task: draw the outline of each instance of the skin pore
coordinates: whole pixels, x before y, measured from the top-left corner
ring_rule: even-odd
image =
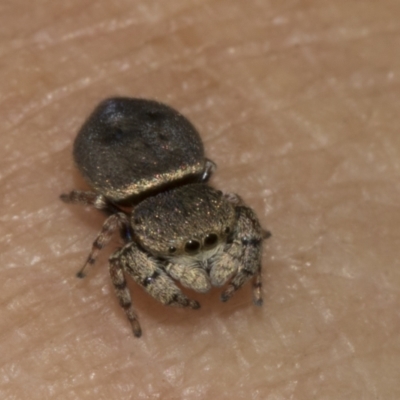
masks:
[[[2,202],[0,248],[1,309],[0,398],[30,399],[307,399],[399,399],[400,260],[399,255],[400,142],[398,119],[400,58],[398,50],[399,2],[395,0],[335,1],[285,1],[207,2],[199,0],[163,2],[141,0],[44,2],[17,1],[0,5],[1,107],[0,189]],[[154,301],[131,281],[128,285],[143,331],[142,339],[135,339],[113,292],[106,260],[119,244],[117,238],[105,249],[82,281],[74,276],[84,262],[105,217],[97,210],[62,204],[59,195],[72,189],[88,189],[72,162],[72,142],[83,121],[101,99],[115,95],[158,99],[180,110],[198,129],[204,142],[207,156],[218,164],[210,184],[223,191],[237,193],[256,211],[262,225],[274,235],[266,241],[263,256],[263,308],[254,307],[249,284],[226,303],[219,302],[220,289],[206,294],[189,293],[203,306],[198,310],[167,308]]]

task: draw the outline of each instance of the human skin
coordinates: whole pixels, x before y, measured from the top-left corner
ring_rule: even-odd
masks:
[[[0,399],[400,399],[400,254],[400,138],[398,127],[400,95],[399,4],[397,0],[334,1],[183,1],[86,1],[52,2],[36,0],[0,4],[0,103],[2,145],[0,149],[1,233]],[[256,211],[263,226],[274,234],[265,244],[263,259],[264,307],[252,306],[250,284],[225,303],[219,301],[220,289],[207,294],[189,293],[203,305],[200,310],[168,308],[159,304],[130,281],[133,303],[141,322],[143,337],[136,339],[114,295],[107,269],[107,258],[118,245],[117,239],[105,249],[84,280],[75,278],[105,217],[94,209],[63,204],[58,196],[72,189],[88,189],[72,163],[72,141],[84,119],[101,99],[116,95],[158,99],[178,109],[194,123],[203,137],[207,156],[219,165],[210,184],[226,192],[238,193]]]

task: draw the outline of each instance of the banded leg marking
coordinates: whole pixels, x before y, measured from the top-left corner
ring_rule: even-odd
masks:
[[[138,318],[132,306],[131,297],[127,285],[123,270],[117,258],[110,257],[109,270],[112,282],[114,286],[115,293],[119,301],[120,306],[124,309],[126,315],[131,324],[133,333],[136,337],[140,337],[142,333]]]

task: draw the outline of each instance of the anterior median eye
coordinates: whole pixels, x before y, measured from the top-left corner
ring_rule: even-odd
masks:
[[[194,253],[198,251],[200,247],[200,243],[198,241],[194,240],[189,240],[185,245],[185,251],[188,253]]]
[[[216,245],[218,241],[218,236],[214,233],[213,233],[206,235],[206,237],[204,239],[204,244],[205,248],[211,248]]]

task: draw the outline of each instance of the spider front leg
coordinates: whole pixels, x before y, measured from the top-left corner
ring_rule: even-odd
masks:
[[[140,326],[135,313],[132,307],[130,294],[126,286],[124,272],[130,275],[135,281],[139,285],[154,298],[163,304],[168,305],[182,307],[189,307],[193,309],[197,309],[201,306],[197,301],[187,298],[176,285],[163,269],[159,261],[155,259],[138,247],[136,243],[131,242],[113,254],[110,258],[110,273],[117,297],[128,318],[131,323],[133,330],[135,336],[139,337],[141,334]]]
[[[262,245],[263,241],[267,236],[265,232],[262,228],[253,210],[242,203],[239,197],[233,197],[228,199],[233,203],[236,204],[235,209],[237,213],[237,225],[229,244],[227,244],[224,252],[212,267],[210,274],[211,281],[214,286],[221,286],[232,277],[231,281],[226,289],[221,296],[221,300],[225,302],[240,288],[250,279],[254,277],[253,290],[253,300],[256,305],[262,305],[262,296],[261,289],[262,285],[261,276],[261,265]]]
[[[136,314],[132,306],[131,298],[124,274],[123,269],[119,260],[119,252],[117,252],[112,256],[110,257],[109,264],[109,271],[116,295],[119,301],[120,305],[124,310],[127,317],[131,324],[133,333],[136,337],[140,337],[142,335],[142,331]]]

